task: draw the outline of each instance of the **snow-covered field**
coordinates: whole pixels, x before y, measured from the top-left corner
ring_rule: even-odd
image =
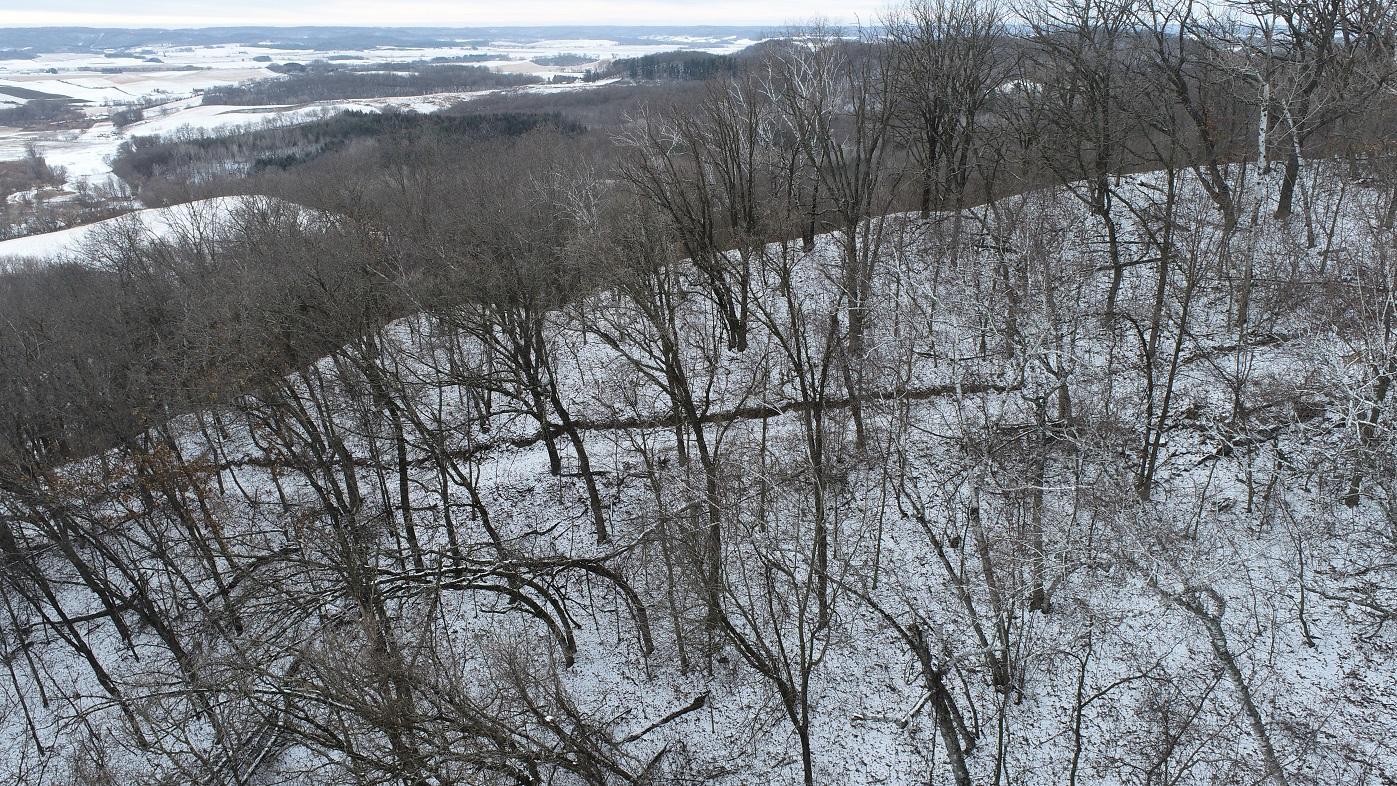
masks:
[[[112,173],[107,161],[122,141],[135,135],[165,134],[182,129],[219,132],[266,123],[294,123],[346,109],[375,110],[390,106],[430,112],[489,91],[327,102],[293,107],[202,107],[196,91],[275,76],[258,57],[270,58],[275,62],[309,62],[333,57],[352,64],[410,62],[479,54],[500,54],[499,58],[473,64],[508,73],[577,76],[587,67],[603,61],[685,48],[722,54],[739,51],[755,41],[735,38],[659,38],[653,44],[620,43],[609,40],[496,41],[482,47],[400,48],[388,47],[365,50],[289,50],[229,45],[201,47],[151,47],[140,52],[161,59],[161,64],[143,63],[139,60],[106,58],[100,54],[44,54],[33,60],[0,60],[0,89],[11,87],[89,102],[83,109],[90,117],[105,118],[111,105],[145,101],[161,101],[159,106],[146,110],[147,120],[119,130],[104,120],[84,131],[24,131],[0,127],[0,161],[19,159],[31,145],[52,164],[68,169],[68,188],[105,183]],[[594,59],[584,66],[544,66],[533,60],[559,54],[577,54]],[[589,83],[531,86],[530,91],[588,89]],[[15,106],[22,100],[0,93],[0,106]],[[131,69],[122,73],[99,73],[103,69]]]
[[[39,132],[0,128],[0,161],[21,159],[31,147],[51,165],[65,167],[68,188],[108,183],[112,177],[111,160],[122,143],[136,136],[166,136],[182,132],[194,134],[226,134],[240,130],[305,122],[346,111],[381,111],[388,108],[433,112],[470,100],[503,91],[483,90],[400,97],[334,100],[295,105],[238,106],[203,105],[198,97],[181,99],[145,111],[146,119],[119,129],[105,120],[83,130]],[[537,85],[511,89],[526,92],[557,92],[586,90],[611,84],[614,80],[601,80],[597,82]]]
[[[271,72],[255,64],[230,68],[210,67],[192,71],[181,71],[154,69],[109,74],[95,73],[68,69],[97,67],[84,64],[70,65],[62,60],[60,56],[47,56],[31,61],[0,61],[0,88],[10,87],[31,90],[90,103],[89,111],[95,114],[102,113],[104,105],[130,103],[151,99],[188,95],[196,91],[271,76]],[[47,73],[50,68],[59,70],[56,74]],[[105,67],[114,67],[109,60]],[[52,57],[56,62],[46,62]],[[25,64],[16,67],[16,62]]]
[[[258,58],[270,58],[275,62],[310,62],[332,58],[347,64],[401,63],[473,55],[495,55],[499,58],[470,63],[509,73],[579,73],[584,66],[542,66],[532,61],[560,54],[573,54],[591,58],[595,62],[653,54],[682,48],[724,54],[740,51],[757,41],[730,37],[658,37],[653,44],[624,43],[603,39],[565,39],[523,42],[501,40],[478,46],[421,48],[387,47],[364,50],[311,50],[227,45],[200,47],[143,47],[142,54],[161,59],[160,64],[144,63],[137,59],[111,59],[98,54],[44,54],[32,60],[0,60],[0,87],[13,86],[94,102],[128,102],[134,99],[187,94],[193,91],[273,75]],[[100,69],[132,69],[126,73],[102,74]]]

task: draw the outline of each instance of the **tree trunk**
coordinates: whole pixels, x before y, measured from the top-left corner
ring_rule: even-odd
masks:
[[[1352,474],[1344,502],[1347,507],[1354,508],[1359,504],[1363,477],[1362,465],[1363,454],[1374,438],[1378,421],[1382,414],[1382,409],[1391,385],[1391,377],[1395,363],[1390,361],[1386,369],[1381,370],[1377,377],[1374,394],[1374,402],[1365,420],[1360,424],[1359,443],[1359,453],[1355,462],[1356,466]]]
[[[1276,219],[1284,219],[1292,215],[1295,191],[1298,183],[1300,164],[1298,151],[1293,147],[1287,155],[1281,190],[1275,215]]]
[[[932,704],[935,723],[943,744],[957,786],[970,786],[971,781],[965,756],[954,721],[953,708],[953,699],[945,687],[942,673],[933,661],[923,628],[913,624],[910,631],[916,653],[921,665],[927,690]]]

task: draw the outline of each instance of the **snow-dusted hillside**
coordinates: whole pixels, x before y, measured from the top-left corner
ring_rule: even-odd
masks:
[[[114,218],[62,230],[0,241],[0,263],[21,259],[76,259],[80,261],[94,257],[100,260],[102,246],[119,246],[123,244],[192,241],[199,242],[224,235],[234,230],[243,212],[286,207],[278,200],[262,197],[218,197],[161,208],[144,209]]]
[[[974,784],[1382,784],[1397,778],[1397,663],[1389,617],[1394,577],[1392,439],[1361,430],[1391,341],[1368,295],[1394,235],[1377,221],[1382,195],[1326,175],[1312,189],[1312,222],[1270,218],[1277,181],[1251,172],[1237,187],[1239,223],[1228,227],[1192,174],[1141,174],[1116,183],[1118,229],[1135,257],[1123,272],[1114,316],[1103,318],[1112,276],[1100,222],[1068,188],[1039,190],[953,215],[876,219],[859,242],[879,242],[862,305],[862,351],[852,362],[836,345],[849,314],[845,236],[768,246],[744,260],[752,277],[745,349],[730,347],[697,269],[656,266],[639,234],[607,248],[615,265],[584,299],[435,304],[233,404],[181,416],[145,440],[0,491],[5,533],[56,579],[8,610],[1,769],[15,782],[489,783],[954,784],[959,761]],[[469,277],[511,290],[584,273],[560,265],[537,277],[498,265]],[[88,580],[75,566],[93,564],[110,573]]]

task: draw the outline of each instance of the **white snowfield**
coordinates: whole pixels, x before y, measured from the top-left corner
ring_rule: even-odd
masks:
[[[104,118],[88,130],[28,132],[0,126],[0,161],[21,159],[31,145],[51,164],[67,169],[66,189],[107,184],[113,178],[109,162],[122,142],[134,136],[181,131],[228,133],[241,127],[304,122],[347,109],[376,112],[388,107],[429,113],[498,90],[321,102],[294,106],[202,106],[198,91],[276,76],[260,58],[270,58],[272,62],[310,62],[331,58],[359,64],[414,62],[471,55],[499,55],[497,59],[473,63],[499,72],[578,77],[587,68],[609,60],[683,49],[725,54],[741,51],[757,41],[729,36],[708,38],[655,36],[652,43],[622,43],[612,40],[555,40],[531,42],[494,41],[481,48],[467,46],[424,48],[383,47],[366,50],[291,50],[257,46],[151,47],[141,50],[141,57],[156,58],[160,63],[92,54],[44,54],[33,60],[0,60],[0,108],[21,105],[24,100],[4,92],[5,87],[82,100],[89,117]],[[111,106],[163,100],[167,102],[145,110],[147,120],[119,130],[105,120]],[[583,66],[545,66],[533,61],[558,54],[577,54],[594,60]],[[587,89],[607,83],[581,83],[532,86],[528,92]],[[121,69],[120,73],[102,73],[100,69]]]
[[[97,104],[118,104],[165,95],[177,96],[213,87],[228,85],[272,75],[264,67],[203,68],[195,71],[136,71],[110,74],[94,73],[29,74],[21,73],[8,73],[0,67],[0,87],[20,88]]]
[[[272,76],[267,61],[308,63],[331,58],[351,64],[400,63],[466,56],[492,56],[489,60],[472,63],[508,73],[575,72],[579,67],[540,66],[533,60],[561,54],[577,54],[597,62],[664,52],[680,48],[722,54],[736,53],[758,41],[734,36],[656,36],[646,43],[622,43],[608,39],[563,39],[528,42],[497,40],[480,47],[458,46],[411,48],[383,47],[364,50],[331,49],[317,50],[283,49],[267,46],[220,45],[200,47],[156,46],[141,50],[141,56],[159,59],[160,63],[147,63],[138,58],[107,58],[101,54],[45,53],[32,60],[0,60],[0,87],[11,86],[94,102],[126,102],[136,98],[166,95],[177,97],[198,90]],[[102,73],[101,69],[121,69],[121,73]],[[14,100],[7,96],[0,96],[0,101]]]
[[[139,136],[169,136],[175,134],[228,134],[270,126],[284,126],[309,122],[345,111],[379,112],[392,109],[430,113],[485,96],[507,91],[554,92],[592,89],[614,83],[615,79],[586,83],[535,85],[518,88],[443,93],[412,96],[336,100],[294,105],[260,105],[250,106],[204,105],[199,97],[186,98],[146,110],[146,119],[119,129],[109,122],[101,122],[83,131],[27,132],[0,128],[0,161],[22,159],[31,145],[51,165],[65,168],[68,188],[105,184],[113,178],[111,162],[122,143]]]
[[[23,259],[46,260],[67,259],[81,261],[95,250],[93,244],[124,242],[152,243],[163,240],[196,239],[215,236],[224,233],[245,211],[289,206],[285,201],[265,196],[236,196],[211,198],[168,207],[145,209],[102,221],[58,231],[0,241],[0,270],[8,263]],[[308,215],[308,209],[294,206]]]

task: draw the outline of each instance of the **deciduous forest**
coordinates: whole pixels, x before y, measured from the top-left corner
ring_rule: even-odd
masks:
[[[145,140],[126,146],[115,167],[149,206],[226,198],[155,236],[137,222],[109,221],[75,253],[7,265],[0,282],[0,783],[297,785],[924,784],[955,786],[1286,786],[1397,783],[1397,17],[1386,0],[1034,0],[909,0],[861,30],[809,24],[723,60],[660,58],[631,64],[630,81],[576,92],[484,98],[437,115],[349,116],[228,137]],[[245,95],[310,88],[309,76],[241,89]]]

